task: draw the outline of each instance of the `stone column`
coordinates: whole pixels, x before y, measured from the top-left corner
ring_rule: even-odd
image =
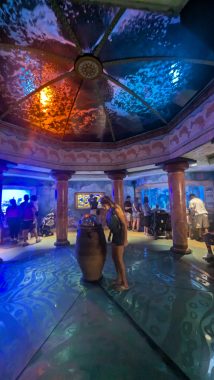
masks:
[[[3,182],[3,173],[8,170],[7,165],[7,161],[1,160],[0,161],[0,244],[3,244],[3,219],[2,204],[2,200]]]
[[[172,228],[173,236],[173,246],[171,247],[171,251],[182,254],[187,254],[192,252],[188,247],[188,233],[187,218],[186,207],[185,184],[185,175],[184,171],[189,167],[189,160],[184,158],[178,158],[167,161],[162,164],[163,170],[167,172],[168,174],[169,195],[170,199],[171,219]]]
[[[125,169],[124,170],[120,170],[108,171],[105,172],[107,175],[113,182],[112,196],[114,200],[114,202],[120,205],[123,210],[124,206],[124,186],[123,179],[126,177],[127,173]]]
[[[68,233],[68,181],[75,172],[73,171],[63,171],[53,170],[51,175],[55,178],[56,182],[57,205],[56,212],[56,241],[54,244],[57,246],[66,246],[70,244],[67,237]]]

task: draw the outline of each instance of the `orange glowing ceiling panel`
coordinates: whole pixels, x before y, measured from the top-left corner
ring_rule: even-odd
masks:
[[[75,96],[79,80],[73,81],[69,78],[65,79],[52,85],[44,88],[33,95],[22,103],[19,104],[18,109],[14,110],[17,117],[17,123],[19,123],[23,126],[29,126],[35,130],[42,130],[57,136],[63,136]],[[19,118],[19,114],[24,121],[24,125]]]
[[[32,93],[42,85],[59,76],[63,73],[73,68],[73,62],[65,59],[51,56],[42,52],[23,50],[11,49],[13,50],[3,49],[0,48],[0,58],[1,70],[3,74],[0,78],[0,82],[1,102],[3,109],[24,98]],[[7,81],[4,80],[6,76]]]

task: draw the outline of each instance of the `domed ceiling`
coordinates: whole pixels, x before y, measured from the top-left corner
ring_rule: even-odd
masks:
[[[0,17],[0,120],[54,137],[62,141],[105,142],[117,141],[166,127],[181,110],[188,105],[209,82],[214,76],[214,54],[206,43],[183,26],[179,15],[172,16],[136,9],[123,9],[116,6],[92,3],[88,4],[67,0],[9,0],[1,2]]]

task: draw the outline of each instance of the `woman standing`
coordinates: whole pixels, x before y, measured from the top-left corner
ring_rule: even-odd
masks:
[[[6,212],[7,224],[8,224],[11,240],[12,242],[17,243],[18,239],[18,235],[20,226],[19,217],[19,209],[16,203],[16,200],[14,199],[10,199],[10,205],[7,207]]]
[[[149,205],[149,200],[147,196],[145,196],[144,199],[143,206],[142,204],[142,209],[144,216],[144,232],[145,236],[147,236],[149,235],[149,231],[151,215],[151,209]]]
[[[135,198],[135,200],[132,206],[132,215],[133,219],[132,226],[132,231],[136,231],[135,230],[139,232],[140,230],[140,218],[142,210],[142,206],[138,198]]]
[[[124,214],[120,206],[114,203],[108,196],[101,197],[101,204],[107,212],[106,217],[106,222],[113,236],[112,239],[112,257],[115,267],[117,273],[117,277],[115,281],[115,285],[117,286],[117,290],[121,291],[130,289],[129,287],[126,275],[126,270],[123,257],[124,257],[124,247],[128,245],[127,236],[127,230],[126,219]]]

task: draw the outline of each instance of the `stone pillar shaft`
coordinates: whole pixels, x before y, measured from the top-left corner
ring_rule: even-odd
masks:
[[[7,165],[8,162],[3,160],[0,160],[0,244],[3,244],[3,219],[2,204],[2,200],[3,182],[3,172],[7,171],[8,170]],[[1,262],[1,258],[0,260]]]
[[[2,209],[2,197],[3,183],[3,172],[1,170],[0,168],[0,213]]]
[[[2,204],[2,198],[3,182],[3,173],[0,168],[0,244],[3,244],[3,221]],[[0,260],[1,262],[1,258]]]
[[[116,170],[114,171],[107,171],[106,173],[108,176],[113,182],[113,184],[112,195],[115,203],[119,204],[122,209],[124,208],[124,184],[123,180],[126,176],[126,170]]]
[[[70,244],[68,240],[68,181],[71,177],[74,172],[67,172],[53,171],[52,174],[56,181],[57,206],[56,213],[56,240],[55,245],[58,246],[65,246]]]
[[[186,207],[185,184],[185,176],[184,171],[189,167],[188,162],[184,160],[180,161],[174,162],[164,164],[164,170],[168,172],[168,176],[169,194],[170,200],[171,220],[173,236],[173,245],[171,250],[176,253],[186,254],[191,252],[188,248],[188,239],[187,241],[188,233]]]
[[[124,193],[123,180],[113,180],[113,196],[115,203],[119,204],[121,207],[122,208],[123,208],[124,200]]]
[[[67,242],[68,222],[68,217],[67,212],[68,214],[68,181],[57,181],[56,188],[57,194],[57,198],[56,223],[56,230],[57,242],[63,242],[61,243]]]

